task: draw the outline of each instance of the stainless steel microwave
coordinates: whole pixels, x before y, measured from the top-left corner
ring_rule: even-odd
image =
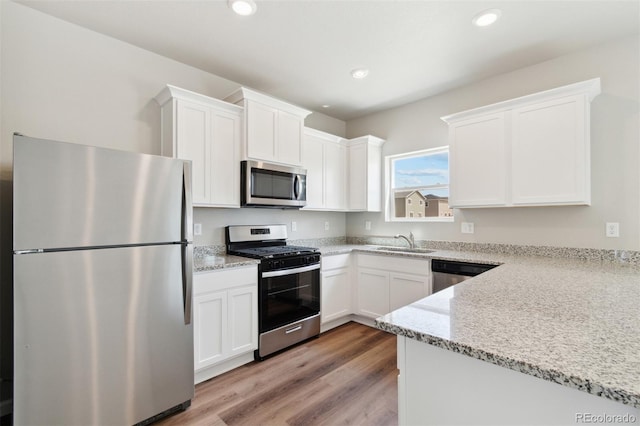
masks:
[[[266,163],[261,161],[246,160],[241,162],[241,206],[246,207],[300,208],[306,206],[306,169]]]

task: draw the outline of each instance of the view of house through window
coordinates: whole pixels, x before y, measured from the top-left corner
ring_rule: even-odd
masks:
[[[387,219],[394,221],[406,219],[415,220],[427,220],[437,218],[452,218],[453,212],[448,203],[449,193],[449,154],[448,147],[437,148],[392,156],[388,156],[386,161],[388,182],[388,203]]]

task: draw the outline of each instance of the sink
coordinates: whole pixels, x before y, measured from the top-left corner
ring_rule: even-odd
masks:
[[[435,250],[426,249],[420,248],[396,247],[377,247],[376,250],[385,251],[389,251],[403,253],[421,253],[425,254],[434,252]]]

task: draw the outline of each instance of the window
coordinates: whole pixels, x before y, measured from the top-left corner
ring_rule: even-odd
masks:
[[[453,221],[453,212],[448,203],[449,193],[449,151],[447,146],[391,156],[386,156],[386,221]]]

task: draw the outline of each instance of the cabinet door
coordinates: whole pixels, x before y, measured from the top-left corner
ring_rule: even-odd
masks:
[[[348,162],[349,160],[349,201],[348,206],[349,210],[359,211],[363,211],[367,209],[367,195],[368,191],[367,184],[367,148],[366,144],[358,144],[349,147]]]
[[[257,349],[257,287],[254,285],[230,290],[228,292],[229,318],[229,342],[230,346],[229,351],[231,356],[252,350]]]
[[[389,312],[389,273],[384,271],[364,268],[358,268],[357,285],[358,309],[359,314],[367,317],[376,318]]]
[[[276,129],[278,118],[278,110],[274,108],[252,101],[247,101],[247,124],[247,154],[248,158],[269,161],[274,161],[276,157]]]
[[[449,203],[451,207],[484,206],[501,206],[506,204],[506,195],[507,181],[505,149],[506,137],[505,113],[497,113],[450,124],[450,198]]]
[[[342,145],[325,141],[324,148],[324,177],[325,208],[332,210],[342,210],[346,209],[346,148]]]
[[[240,201],[240,162],[241,124],[239,115],[212,110],[212,139],[210,163],[211,187],[210,204],[223,207],[240,207]]]
[[[429,280],[428,276],[409,274],[405,274],[392,272],[390,275],[390,311],[392,311],[412,303],[429,295]]]
[[[586,136],[587,120],[585,95],[562,98],[513,110],[512,121],[513,128],[512,147],[512,200],[514,205],[559,204],[590,204],[589,175],[589,142]]]
[[[201,294],[193,297],[194,331],[194,365],[195,371],[216,363],[226,357],[225,349],[227,345],[228,338],[227,333],[227,298],[225,291]]]
[[[324,173],[323,164],[324,160],[323,153],[324,141],[313,136],[306,135],[304,140],[303,153],[304,160],[303,165],[307,171],[306,184],[307,204],[305,208],[310,209],[320,209],[324,208]]]
[[[322,272],[321,293],[321,322],[326,323],[345,316],[351,314],[351,287],[348,267],[339,269]]]
[[[205,204],[209,203],[211,177],[210,170],[207,163],[210,156],[211,126],[210,110],[205,106],[190,103],[179,100],[177,104],[177,158],[191,160],[192,164],[192,195],[194,204]]]
[[[301,148],[303,128],[303,118],[283,111],[279,111],[278,116],[276,139],[277,143],[276,150],[276,160],[282,163],[294,165],[298,165],[302,164]]]

